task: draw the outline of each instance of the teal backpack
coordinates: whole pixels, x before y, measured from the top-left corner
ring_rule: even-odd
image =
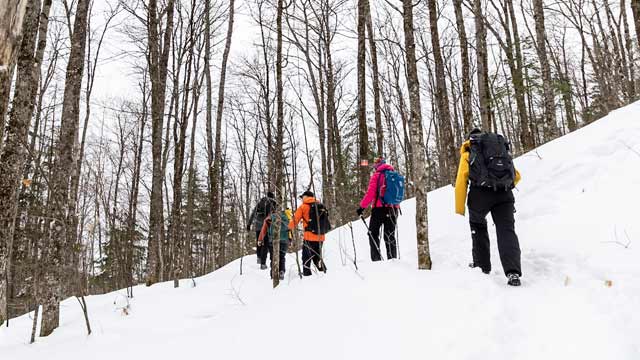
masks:
[[[289,236],[289,232],[288,228],[289,220],[284,212],[280,212],[281,223],[279,241],[284,242],[288,241]],[[273,240],[274,238],[273,231],[275,227],[275,223],[277,219],[278,214],[271,214],[271,223],[269,227],[269,239]]]

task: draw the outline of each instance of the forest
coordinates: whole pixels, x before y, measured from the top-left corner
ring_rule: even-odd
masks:
[[[407,197],[416,197],[418,269],[431,269],[428,233],[427,192],[455,183],[460,146],[474,127],[505,134],[516,157],[586,125],[639,98],[638,57],[640,50],[640,0],[351,0],[1,0],[0,5],[0,323],[41,306],[42,336],[50,335],[59,325],[60,301],[75,295],[86,313],[84,297],[126,288],[131,297],[135,285],[189,279],[204,275],[255,251],[255,237],[245,230],[251,210],[268,191],[275,192],[279,207],[295,209],[298,195],[309,188],[326,204],[336,227],[354,218],[358,201],[367,187],[372,159],[382,156],[407,177]],[[290,252],[300,250],[299,233]]]

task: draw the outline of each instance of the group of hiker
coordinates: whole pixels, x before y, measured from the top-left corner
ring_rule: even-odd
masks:
[[[473,268],[480,268],[485,275],[491,273],[490,246],[486,217],[490,212],[496,228],[498,249],[503,269],[509,285],[519,286],[522,274],[519,242],[515,230],[515,202],[512,190],[522,178],[514,166],[509,142],[501,135],[474,129],[460,148],[460,158],[455,187],[455,213],[465,216],[465,201],[469,211],[469,220],[472,242],[472,262],[468,265]],[[328,211],[312,192],[308,190],[300,195],[302,202],[293,215],[290,209],[278,211],[274,193],[270,192],[258,202],[249,219],[246,230],[256,232],[257,250],[257,261],[262,269],[266,269],[267,254],[273,257],[273,241],[280,241],[279,275],[282,280],[286,272],[285,256],[292,241],[292,233],[301,221],[304,229],[302,252],[303,276],[312,276],[312,264],[319,271],[326,273],[327,269],[322,257],[322,247],[326,234],[331,228]],[[374,160],[372,167],[373,172],[366,192],[359,204],[356,213],[364,222],[364,211],[371,205],[371,217],[367,227],[371,261],[382,261],[380,247],[380,232],[382,227],[387,260],[398,258],[396,230],[398,217],[401,213],[400,204],[404,197],[404,178],[382,156]],[[279,232],[275,234],[277,221],[280,225]]]

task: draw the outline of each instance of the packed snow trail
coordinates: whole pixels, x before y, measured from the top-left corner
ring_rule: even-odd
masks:
[[[325,244],[325,259],[329,271],[299,280],[293,254],[288,254],[286,279],[273,291],[268,272],[259,270],[253,254],[244,258],[244,274],[239,276],[239,260],[195,281],[183,280],[179,289],[174,289],[171,282],[136,287],[125,316],[127,301],[124,290],[87,298],[94,333],[87,338],[79,305],[71,298],[62,303],[61,326],[51,336],[28,346],[31,314],[12,320],[11,327],[0,329],[0,353],[3,359],[35,360],[220,358],[225,359],[516,359],[640,359],[640,226],[637,209],[640,198],[640,102],[613,112],[610,116],[528,153],[515,161],[524,178],[516,191],[516,228],[522,249],[523,287],[508,287],[500,266],[492,223],[489,216],[493,271],[489,276],[467,266],[471,258],[468,219],[454,214],[453,187],[446,187],[429,193],[430,241],[434,267],[433,271],[417,271],[413,199],[404,203],[399,221],[401,259],[371,264],[365,227],[355,215],[353,224],[359,271],[354,268],[350,229],[346,226],[331,233]],[[358,199],[353,199],[355,212]]]

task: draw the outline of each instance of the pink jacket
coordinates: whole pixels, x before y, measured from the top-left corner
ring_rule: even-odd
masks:
[[[383,207],[382,198],[384,195],[384,190],[378,195],[378,191],[379,187],[383,188],[384,184],[384,176],[383,171],[389,170],[390,171],[394,171],[394,167],[388,164],[383,164],[378,167],[376,171],[371,177],[369,183],[367,192],[364,197],[360,203],[360,208],[367,208],[371,203],[375,201],[372,207]],[[376,197],[378,198],[376,202]]]

